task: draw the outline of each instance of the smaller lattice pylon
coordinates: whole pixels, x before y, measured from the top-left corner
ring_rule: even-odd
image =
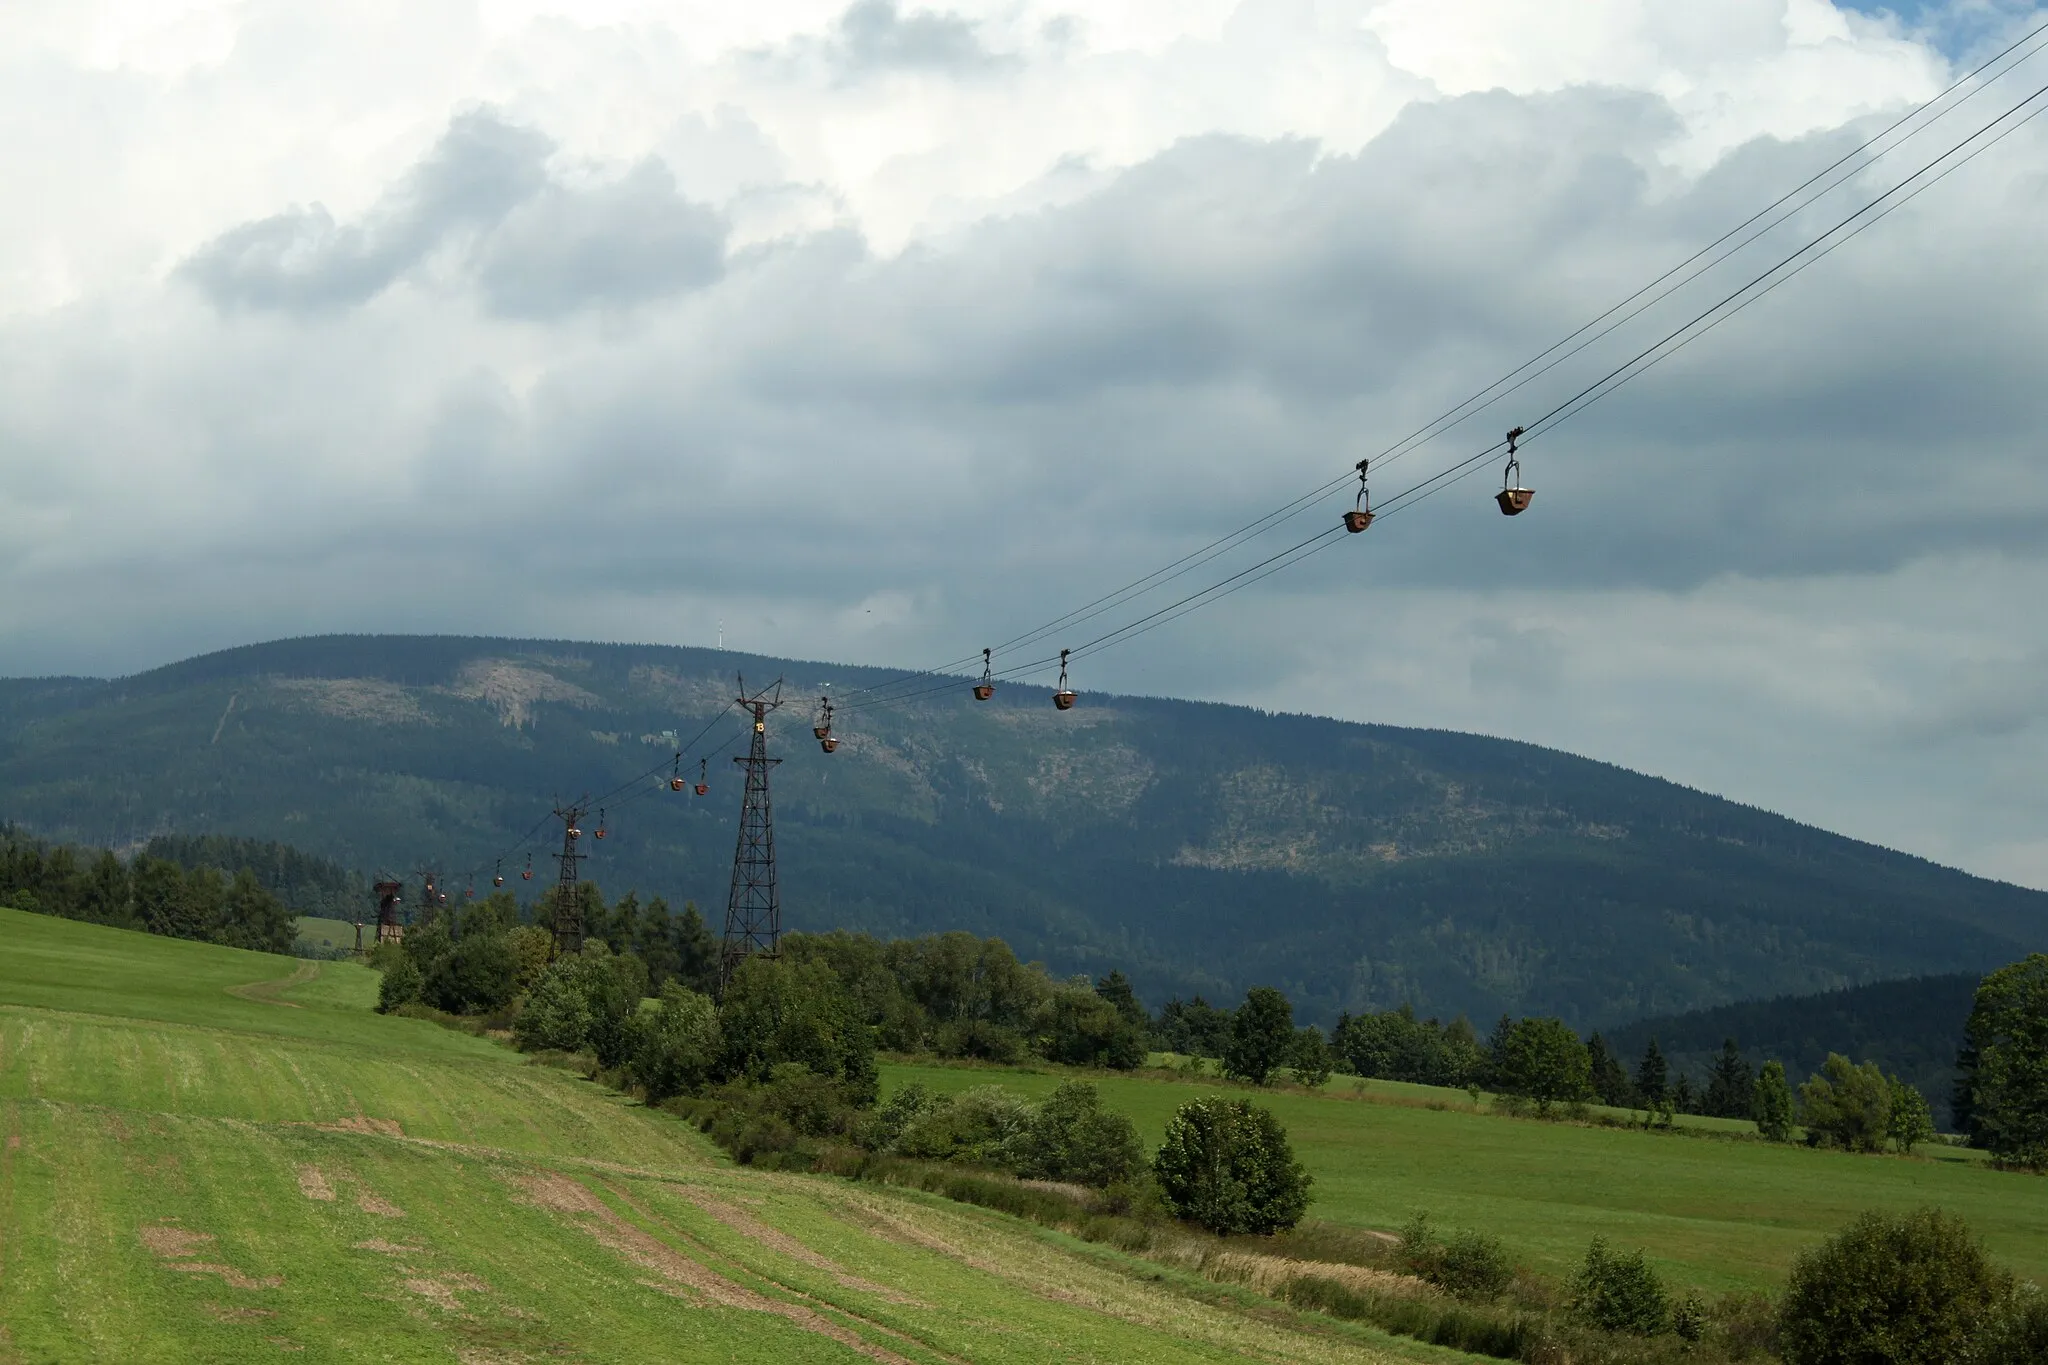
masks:
[[[558,879],[553,910],[554,949],[557,954],[582,952],[584,931],[579,888],[579,863],[586,855],[579,853],[579,843],[582,836],[581,823],[588,810],[587,799],[556,807],[553,814],[564,823],[563,851],[556,855],[558,862]]]

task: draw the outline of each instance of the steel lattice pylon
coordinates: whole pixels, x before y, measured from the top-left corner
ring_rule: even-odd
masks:
[[[737,704],[753,713],[750,754],[733,762],[746,765],[745,788],[721,952],[721,986],[728,982],[741,961],[757,953],[775,957],[779,948],[780,907],[775,858],[769,773],[781,760],[766,756],[766,715],[780,705],[780,683],[748,697],[742,679]]]
[[[580,953],[583,945],[583,926],[579,890],[578,865],[584,856],[577,850],[581,834],[580,824],[586,809],[581,801],[562,808],[555,808],[554,815],[564,821],[564,843],[562,852],[556,855],[559,869],[553,916],[554,947],[557,954]]]

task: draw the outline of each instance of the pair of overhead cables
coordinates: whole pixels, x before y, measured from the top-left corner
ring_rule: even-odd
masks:
[[[1937,93],[1543,351],[1370,458],[1369,463],[1390,464],[1552,370],[1750,245],[1950,115],[2043,50],[2044,21]],[[1822,233],[1529,424],[1529,439],[1554,428],[1724,322],[2030,121],[2040,110],[2018,117],[2048,89],[2043,87],[1991,120]],[[1164,566],[991,649],[989,657],[1003,655],[1127,604],[1275,528],[1350,481],[1347,473]],[[1240,590],[1335,543],[1340,537],[1334,527],[1070,650],[1072,659],[1109,648]],[[915,689],[908,685],[947,675],[975,660],[968,655],[858,690],[842,712],[861,710],[957,686],[957,678]],[[1382,504],[1383,515],[1422,500],[1503,449],[1501,441],[1411,486]],[[990,678],[1011,678],[1051,668],[1057,654],[991,671]],[[1999,131],[1924,183],[1915,184],[1995,130]],[[1957,99],[1948,98],[1994,67],[2000,69]]]

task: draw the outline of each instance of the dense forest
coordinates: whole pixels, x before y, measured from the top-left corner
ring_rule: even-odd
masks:
[[[142,851],[146,856],[171,861],[186,869],[212,868],[229,876],[247,869],[260,885],[278,897],[293,914],[354,922],[372,904],[369,882],[362,874],[280,842],[221,835],[160,835],[149,840]]]
[[[109,850],[44,845],[9,826],[0,826],[0,904],[24,911],[267,952],[290,952],[295,938],[294,914],[246,866],[230,873],[205,863],[187,870],[175,861],[145,853],[125,861]]]
[[[1156,699],[1085,695],[1073,712],[1055,713],[1042,689],[1006,684],[981,705],[959,688],[896,707],[842,710],[839,751],[828,759],[808,735],[816,696],[883,684],[891,672],[685,649],[435,637],[319,637],[230,650],[125,679],[0,681],[0,814],[45,840],[133,848],[156,836],[240,835],[287,844],[354,871],[439,867],[449,888],[547,861],[560,833],[545,817],[558,795],[619,790],[603,845],[586,845],[588,877],[673,903],[724,904],[740,792],[730,758],[743,730],[727,708],[739,670],[755,683],[784,676],[789,704],[770,718],[785,926],[903,938],[956,929],[1000,938],[1060,974],[1125,971],[1143,998],[1238,999],[1251,984],[1276,984],[1316,1023],[1412,1003],[1435,1016],[1556,1015],[1583,1032],[1743,999],[1820,991],[1922,973],[1980,972],[2015,957],[2048,931],[2048,896],[1968,876],[1621,769],[1518,742]],[[666,780],[677,739],[704,732],[710,796],[670,792]]]
[[[1960,973],[1884,982],[1843,990],[1736,1003],[1685,1014],[1642,1020],[1608,1032],[1609,1041],[1625,1055],[1636,1056],[1655,1039],[1676,1073],[1703,1076],[1727,1040],[1732,1038],[1752,1065],[1774,1056],[1799,1075],[1818,1070],[1830,1052],[1871,1060],[1909,1081],[1931,1100],[1943,1124],[1953,1122],[1950,1107],[1958,1054],[1980,974]]]

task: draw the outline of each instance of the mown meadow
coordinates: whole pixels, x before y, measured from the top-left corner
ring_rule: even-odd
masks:
[[[1517,1261],[1563,1279],[1576,1269],[1596,1234],[1618,1247],[1642,1249],[1672,1284],[1715,1293],[1731,1290],[1777,1291],[1798,1252],[1819,1242],[1863,1209],[1937,1205],[1965,1218],[1997,1257],[2023,1275],[2048,1284],[2048,1185],[2040,1177],[1997,1171],[1956,1148],[1929,1147],[1912,1157],[1854,1155],[1744,1138],[1745,1123],[1691,1118],[1679,1132],[1633,1130],[1479,1112],[1467,1092],[1336,1076],[1319,1092],[1275,1086],[1259,1096],[1280,1117],[1316,1182],[1311,1217],[1393,1233],[1419,1210],[1443,1226],[1481,1230],[1500,1237]],[[1107,1106],[1131,1115],[1148,1144],[1157,1144],[1175,1107],[1194,1094],[1245,1090],[1213,1078],[1187,1079],[1156,1072],[1092,1075]],[[1055,1067],[948,1066],[897,1062],[881,1067],[885,1096],[914,1081],[942,1094],[995,1083],[1032,1098],[1046,1094],[1071,1073]]]
[[[375,1015],[376,974],[353,963],[315,963],[0,910],[0,1215],[0,1361],[429,1361],[492,1365],[531,1360],[1039,1362],[1459,1360],[1466,1357],[1286,1310],[1267,1299],[919,1193],[733,1167],[691,1127],[559,1068],[532,1064],[495,1042],[421,1020]]]

